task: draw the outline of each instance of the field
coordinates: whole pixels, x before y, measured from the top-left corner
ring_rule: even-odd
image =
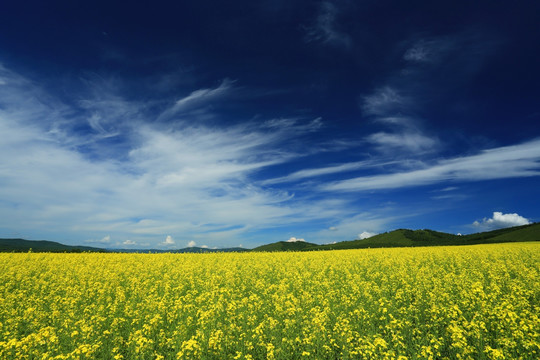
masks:
[[[0,359],[401,359],[538,359],[540,355],[540,282],[540,243],[505,244],[446,247],[378,249],[293,253],[139,254],[94,254],[0,253]]]

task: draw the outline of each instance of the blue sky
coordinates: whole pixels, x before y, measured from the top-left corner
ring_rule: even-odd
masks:
[[[358,1],[205,1],[102,2],[42,1],[8,2],[0,7],[0,237],[19,237],[107,247],[158,248],[254,246],[275,241],[301,239],[317,243],[351,240],[399,228],[427,228],[454,233],[468,233],[540,221],[540,66],[540,4],[535,1],[508,2]]]

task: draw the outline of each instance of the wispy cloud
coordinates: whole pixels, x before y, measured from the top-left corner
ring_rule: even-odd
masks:
[[[404,60],[414,63],[430,63],[435,64],[441,61],[445,57],[449,55],[454,51],[466,44],[467,37],[461,36],[455,36],[453,37],[448,36],[444,37],[430,37],[417,39],[407,48],[403,55]]]
[[[375,146],[376,150],[382,153],[407,154],[420,154],[439,150],[441,143],[437,137],[425,134],[421,129],[421,121],[414,114],[418,105],[415,102],[413,97],[402,95],[403,90],[398,91],[393,87],[389,86],[385,86],[375,90],[372,94],[367,95],[363,97],[362,107],[364,114],[371,116],[374,122],[392,130],[390,131],[382,131],[371,134],[365,137],[365,141]]]
[[[356,170],[363,168],[372,167],[376,164],[370,161],[362,161],[360,162],[356,162],[337,165],[320,168],[308,169],[298,171],[283,177],[276,178],[270,179],[263,181],[264,185],[274,184],[295,181],[303,179],[345,172]],[[377,166],[381,166],[378,163]]]
[[[406,109],[408,111],[412,105],[412,100],[393,87],[389,86],[384,86],[377,89],[372,93],[362,97],[362,106],[363,112],[367,115],[371,115],[379,117],[383,119],[392,119],[394,123],[399,123],[403,116],[396,116]]]
[[[408,49],[405,53],[403,57],[405,60],[412,61],[420,62],[429,61],[431,55],[429,49],[423,44],[416,44],[416,45]]]
[[[449,181],[474,181],[517,177],[540,176],[540,140],[536,139],[522,144],[485,150],[478,154],[464,157],[459,157],[448,160],[440,160],[433,165],[411,171],[360,177],[344,180],[322,185],[321,189],[329,191],[362,191],[380,189],[393,189],[441,183]]]
[[[269,185],[300,181],[306,179],[319,182],[321,177],[328,175],[333,175],[340,174],[342,177],[344,173],[353,172],[359,170],[371,170],[379,168],[380,169],[387,167],[409,168],[419,162],[415,161],[387,160],[379,157],[368,160],[352,162],[336,165],[331,165],[318,168],[311,168],[297,171],[285,176],[264,180],[260,183],[263,185]]]
[[[0,108],[0,133],[4,134],[0,147],[0,197],[2,204],[0,211],[1,225],[6,228],[24,229],[30,238],[34,232],[59,239],[77,240],[73,236],[101,238],[109,236],[124,245],[151,243],[155,246],[168,246],[178,237],[197,239],[202,233],[205,240],[225,247],[247,232],[343,214],[340,204],[332,205],[308,201],[291,204],[292,194],[284,190],[260,187],[253,179],[264,169],[303,156],[282,146],[294,138],[321,128],[321,119],[309,121],[284,119],[263,122],[263,126],[248,123],[234,126],[207,126],[203,124],[192,125],[186,122],[172,126],[153,121],[154,113],[148,109],[147,103],[128,101],[118,94],[111,95],[111,102],[99,95],[95,99],[86,91],[84,102],[69,106],[47,96],[43,101],[38,85],[4,69],[1,75],[4,83],[0,90]],[[95,113],[103,117],[111,108],[114,120],[110,125],[108,119],[100,118],[90,129],[79,131]],[[102,133],[109,133],[111,128],[119,135],[108,143]],[[190,94],[190,101],[214,94],[210,92]],[[116,87],[107,85],[108,92]],[[205,107],[205,99],[199,105]]]
[[[188,95],[178,100],[171,106],[164,111],[159,115],[158,119],[165,119],[198,109],[203,109],[214,104],[230,94],[233,89],[234,81],[225,78],[217,88],[210,88],[200,89],[193,91]]]
[[[366,137],[366,140],[376,146],[379,152],[393,152],[401,150],[405,150],[408,152],[419,153],[432,151],[437,148],[439,144],[438,139],[433,137],[429,137],[419,132],[407,131],[400,133],[396,133],[380,132],[372,134]]]
[[[328,1],[324,1],[319,4],[319,11],[315,23],[307,28],[307,32],[305,38],[307,42],[315,42],[342,47],[350,47],[352,43],[352,39],[350,36],[339,29],[339,22],[338,22],[340,10],[334,3]]]
[[[437,137],[427,132],[423,124],[429,121],[429,109],[434,108],[438,102],[444,102],[450,92],[469,78],[476,71],[493,46],[491,42],[480,33],[472,31],[453,34],[454,35],[414,37],[398,46],[398,50],[403,51],[403,65],[388,76],[370,92],[360,97],[360,106],[364,116],[376,124],[386,129],[367,136],[365,140],[375,145],[377,150],[402,155],[419,155],[428,152],[433,153],[444,148],[445,144]],[[428,118],[424,119],[427,113]]]
[[[490,37],[477,29],[466,29],[464,31],[443,36],[429,36],[415,37],[406,42],[406,48],[403,54],[403,59],[407,61],[410,67],[404,72],[407,73],[417,65],[425,70],[430,66],[432,70],[465,65],[467,68],[456,68],[455,70],[466,73],[470,70],[467,66],[476,67],[497,43]]]

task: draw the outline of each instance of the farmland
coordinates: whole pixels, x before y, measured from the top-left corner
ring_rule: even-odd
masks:
[[[113,254],[91,253],[69,254],[34,253],[0,253],[0,359],[351,359],[537,359],[540,355],[540,244],[536,242],[444,247],[393,248],[311,252],[176,254]]]

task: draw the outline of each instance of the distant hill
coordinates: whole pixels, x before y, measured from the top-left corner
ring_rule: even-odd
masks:
[[[366,239],[338,242],[333,244],[319,245],[302,241],[291,242],[281,241],[257,247],[251,250],[238,247],[233,248],[213,249],[198,247],[166,250],[158,249],[106,249],[83,246],[71,246],[52,241],[36,241],[20,239],[0,239],[0,252],[28,252],[31,248],[32,252],[88,252],[157,253],[199,253],[261,251],[265,252],[286,251],[303,251],[373,248],[392,247],[439,246],[452,245],[466,245],[492,243],[540,241],[540,223],[532,224],[466,235],[457,235],[429,230],[416,230],[400,229],[374,236]]]
[[[133,253],[163,253],[167,252],[172,253],[199,253],[222,252],[237,252],[250,251],[247,249],[238,247],[219,249],[213,249],[198,247],[191,247],[180,249],[169,250],[157,249],[107,249],[84,246],[75,246],[65,245],[54,241],[36,240],[12,239],[0,239],[0,252],[27,252],[31,250],[33,252],[110,252]]]
[[[0,252],[28,252],[30,249],[34,252],[105,252],[105,249],[83,246],[71,246],[52,241],[40,240],[35,241],[31,240],[17,239],[0,239]]]
[[[254,251],[262,251],[266,252],[283,251],[303,251],[314,248],[318,248],[319,245],[302,241],[289,242],[283,241],[279,241],[281,242],[277,242],[260,246],[251,250]]]

